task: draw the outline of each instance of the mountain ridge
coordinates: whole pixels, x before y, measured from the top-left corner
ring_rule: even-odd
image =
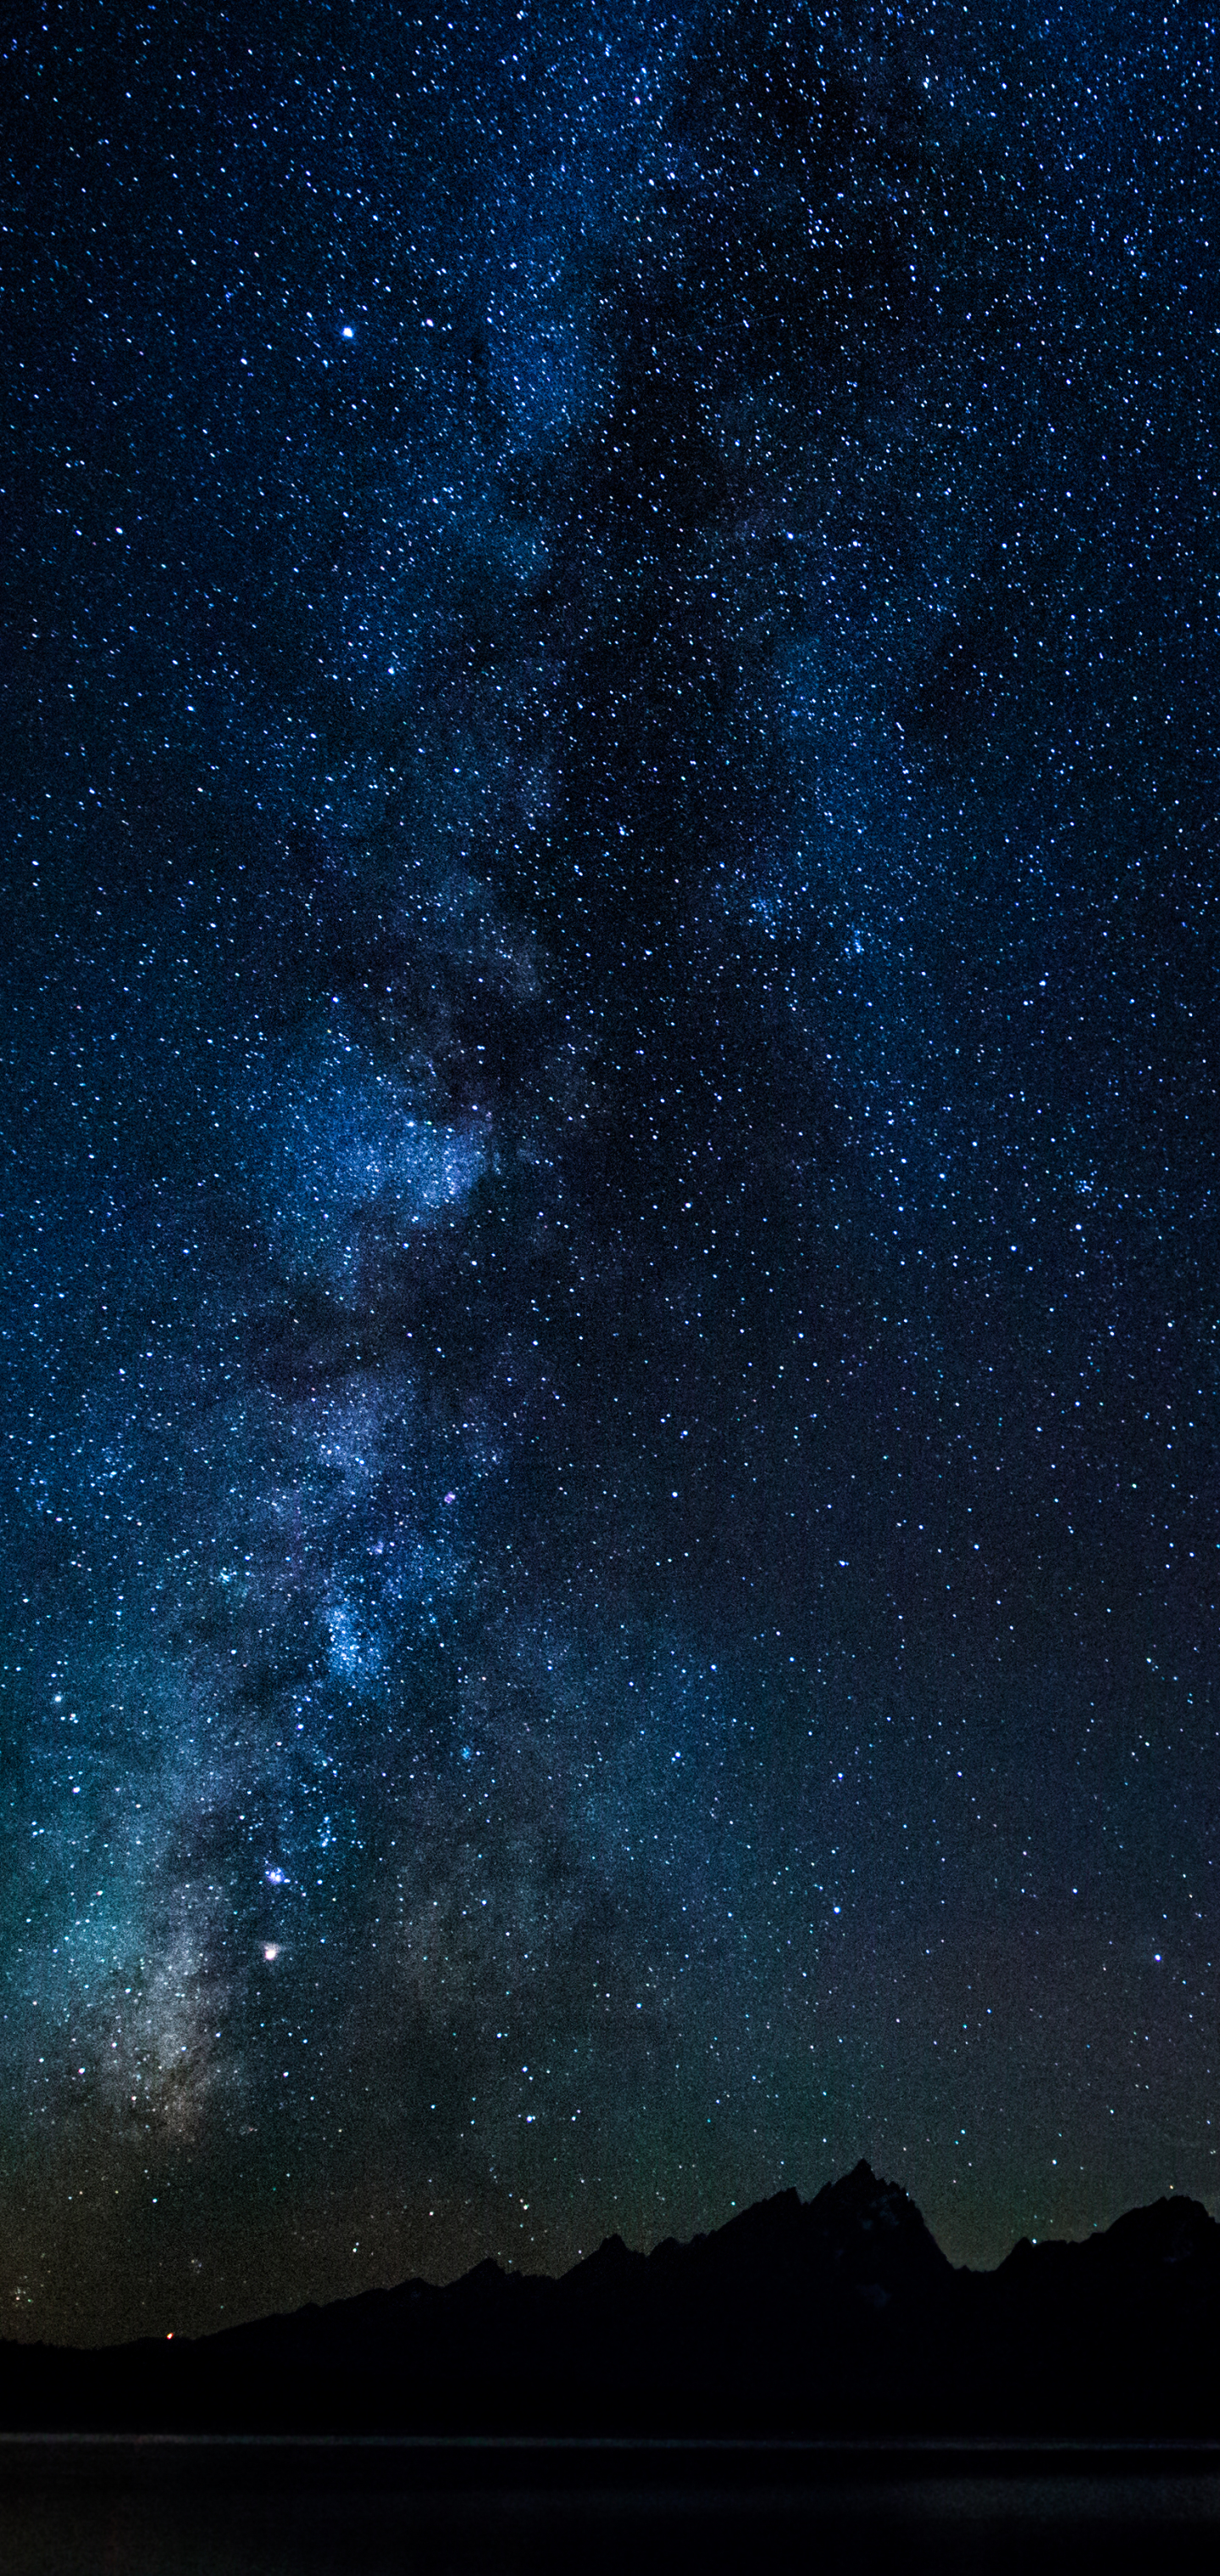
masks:
[[[908,2194],[861,2162],[806,2203],[791,2189],[736,2214],[721,2229],[638,2253],[613,2236],[558,2277],[507,2272],[489,2257],[444,2287],[416,2280],[235,2325],[203,2338],[151,2339],[96,2352],[0,2343],[0,2426],[79,2422],[201,2429],[808,2432],[994,2430],[1220,2432],[1220,2227],[1200,2202],[1168,2196],[1079,2241],[1022,2239],[992,2273],[952,2266]]]

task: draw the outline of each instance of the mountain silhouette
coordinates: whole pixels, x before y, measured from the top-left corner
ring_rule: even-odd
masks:
[[[747,2433],[1220,2434],[1220,2229],[1200,2203],[1172,2198],[1133,2212],[1081,2243],[1022,2241],[992,2274],[950,2265],[908,2195],[861,2164],[806,2203],[789,2189],[684,2245],[670,2238],[645,2257],[613,2237],[558,2280],[507,2273],[488,2260],[443,2289],[419,2281],[243,2325],[200,2340],[148,2341],[101,2353],[0,2345],[0,2426],[76,2425],[305,2430]]]

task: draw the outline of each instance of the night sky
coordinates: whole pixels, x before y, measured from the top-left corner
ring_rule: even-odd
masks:
[[[863,2155],[910,2190],[953,2259],[996,2263],[1018,2234],[1080,2233],[1173,2186],[1217,2205],[1218,1676],[1217,495],[1220,204],[1215,29],[1196,5],[577,5],[81,6],[47,4],[5,41],[5,514],[3,1080],[0,2332],[70,2338],[191,2329],[481,2259],[557,2271],[613,2229],[646,2247],[793,2183],[806,2196]]]

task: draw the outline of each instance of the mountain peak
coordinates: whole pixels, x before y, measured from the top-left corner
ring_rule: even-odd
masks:
[[[862,2158],[848,2174],[824,2186],[808,2206],[813,2210],[840,2220],[845,2219],[867,2229],[874,2224],[891,2232],[900,2230],[930,2236],[921,2213],[903,2187],[875,2174],[868,2162]]]
[[[615,2232],[603,2240],[591,2255],[582,2259],[563,2276],[568,2283],[597,2283],[609,2281],[617,2282],[636,2273],[647,2258],[641,2253],[628,2247],[619,2233]]]
[[[1129,2264],[1171,2266],[1201,2260],[1213,2265],[1220,2261],[1220,2227],[1203,2204],[1187,2195],[1165,2195],[1152,2204],[1125,2213],[1091,2244],[1104,2247],[1110,2259]]]

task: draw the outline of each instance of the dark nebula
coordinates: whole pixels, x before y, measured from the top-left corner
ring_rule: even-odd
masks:
[[[54,6],[7,49],[4,1139],[3,2331],[80,2340],[194,2328],[480,2259],[557,2272],[613,2229],[643,2248],[868,2159],[908,2188],[953,2259],[995,2263],[1018,2234],[1081,2233],[1174,2186],[1216,2205],[1217,1475],[1217,107],[1213,29],[1186,5],[587,6]]]

